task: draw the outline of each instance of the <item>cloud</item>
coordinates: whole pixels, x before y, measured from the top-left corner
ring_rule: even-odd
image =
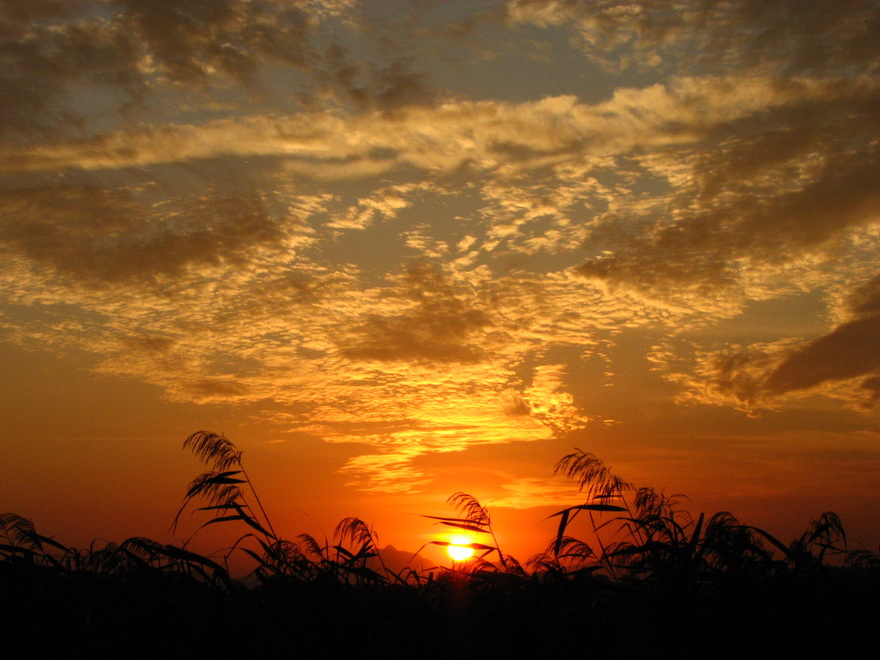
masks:
[[[70,2],[5,2],[0,9],[0,97],[0,251],[0,284],[4,337],[24,345],[87,351],[101,372],[154,384],[172,401],[252,404],[289,433],[364,447],[345,469],[356,486],[376,493],[421,488],[432,478],[423,457],[477,446],[560,437],[602,416],[574,364],[600,352],[608,361],[602,383],[616,379],[638,349],[615,343],[626,332],[651,334],[657,371],[675,381],[685,399],[753,410],[814,393],[877,400],[877,284],[868,283],[832,312],[823,335],[798,316],[783,335],[731,337],[729,325],[755,301],[781,301],[798,292],[839,300],[841,281],[866,281],[876,253],[879,203],[876,182],[880,96],[872,31],[877,11],[864,2],[794,9],[803,3],[630,3],[523,0],[507,3],[507,24],[485,8],[424,4],[393,18],[370,3],[244,1]],[[443,59],[457,46],[481,48],[484,67],[515,82],[525,24],[544,26],[527,34],[561,53],[573,29],[589,70],[606,95],[585,103],[580,80],[554,96],[469,97],[463,76]],[[436,26],[461,19],[454,46]],[[538,483],[514,482],[524,494]]]
[[[249,250],[262,244],[274,244],[283,238],[283,231],[269,215],[258,196],[207,196],[192,203],[186,202],[172,214],[155,213],[128,191],[112,191],[97,187],[75,186],[50,186],[0,191],[0,246],[7,251],[50,267],[63,276],[86,280],[96,284],[132,281],[153,282],[180,277],[194,268],[241,264]]]
[[[528,410],[529,414],[551,428],[557,433],[566,433],[586,426],[591,419],[583,414],[574,403],[572,395],[567,391],[564,382],[567,366],[560,364],[543,364],[535,367],[532,377],[532,383],[523,390],[522,401],[525,405],[524,410]]]
[[[74,3],[45,0],[11,0],[0,7],[0,95],[0,135],[13,142],[51,135],[59,136],[87,128],[85,115],[77,110],[69,97],[77,84],[95,86],[113,99],[116,107],[123,107],[144,92],[143,81],[137,70],[137,55],[132,44],[107,21],[81,21]]]
[[[670,378],[688,384],[689,391],[682,397],[683,401],[703,403],[729,404],[751,413],[764,408],[776,408],[785,399],[819,392],[837,396],[862,407],[872,407],[877,398],[877,383],[880,374],[880,277],[875,277],[851,292],[846,305],[850,318],[814,339],[807,341],[784,340],[772,343],[756,343],[749,346],[709,352],[702,355],[700,377],[690,378],[680,373]]]
[[[347,48],[339,44],[333,44],[325,50],[323,61],[324,73],[316,75],[319,83],[318,96],[323,103],[330,99],[359,112],[378,110],[386,112],[413,105],[429,105],[435,98],[435,93],[429,84],[428,76],[424,73],[414,71],[412,59],[399,57],[386,64],[368,63],[362,64],[353,57]]]
[[[279,2],[272,0],[195,0],[183,3],[172,0],[84,0],[70,3],[53,0],[9,0],[0,7],[0,102],[0,135],[17,140],[48,136],[91,135],[104,129],[108,120],[121,125],[133,118],[142,118],[177,94],[187,104],[186,93],[196,90],[217,107],[240,107],[272,92],[264,85],[266,70],[273,66],[298,71],[303,87],[297,97],[307,102],[326,78],[324,59],[332,69],[338,58],[326,57],[311,43],[314,29],[326,21],[339,22],[353,3]],[[368,84],[383,87],[375,94],[365,91],[374,107],[393,108],[429,94],[420,74],[411,71],[403,59],[391,63],[374,65]],[[217,94],[218,87],[227,87],[227,93]],[[82,89],[89,88],[88,98],[83,98]]]
[[[425,189],[431,186],[412,184],[385,187],[378,190],[372,195],[358,200],[357,206],[352,206],[343,218],[334,218],[327,226],[331,228],[346,229],[363,229],[379,219],[386,220],[395,218],[402,209],[412,206],[407,197],[414,192]]]
[[[435,363],[475,362],[484,357],[478,344],[469,341],[473,334],[480,332],[492,324],[488,313],[456,292],[445,275],[429,264],[416,264],[408,269],[401,282],[407,298],[415,303],[414,308],[404,314],[391,317],[372,316],[342,341],[341,354],[352,360],[405,361],[423,360]]]
[[[861,388],[872,392],[871,399],[875,398],[875,384],[880,371],[880,275],[854,290],[849,302],[849,307],[854,319],[839,325],[830,332],[810,342],[789,354],[771,371],[762,384],[763,390],[772,395],[813,388],[829,381],[839,381],[868,376],[862,381]]]
[[[845,323],[789,355],[768,375],[762,386],[763,390],[772,395],[811,388],[828,381],[844,380],[875,373],[880,371],[880,315]]]
[[[352,473],[356,475],[355,480],[345,485],[354,486],[363,492],[382,493],[418,493],[421,487],[432,481],[424,473],[412,467],[411,462],[415,456],[410,452],[400,452],[396,453],[358,456],[348,461],[341,471],[345,473]]]
[[[139,334],[141,335],[126,338],[122,340],[134,350],[140,352],[165,354],[172,349],[175,343],[174,339],[166,336],[151,334]]]
[[[183,4],[172,0],[113,0],[113,4],[120,10],[121,27],[143,50],[141,61],[144,69],[168,76],[171,81],[185,83],[203,82],[216,73],[245,84],[253,83],[258,68],[268,60],[277,60],[293,66],[302,65],[306,59],[309,16],[295,4],[258,1],[228,0],[197,0]]]
[[[671,5],[641,0],[624,4],[613,0],[511,0],[507,5],[507,20],[515,24],[526,23],[542,27],[569,26],[575,31],[586,56],[612,70],[684,70],[713,72],[758,67],[786,76],[808,74],[821,76],[829,71],[846,67],[864,71],[876,66],[880,59],[872,44],[880,24],[880,10],[872,0],[856,0],[840,7],[818,2],[806,5],[799,0],[782,0],[770,3],[753,0],[731,3],[719,3],[712,0],[693,0]]]
[[[584,496],[569,484],[542,478],[517,478],[501,485],[503,495],[485,501],[486,505],[496,508],[526,509],[530,508],[552,506],[562,508],[584,503]]]
[[[743,271],[758,267],[796,262],[808,255],[824,256],[840,250],[840,242],[857,229],[866,227],[880,220],[880,196],[874,183],[878,152],[868,137],[878,129],[876,115],[864,109],[879,98],[877,88],[857,84],[840,96],[831,96],[838,83],[827,84],[828,97],[820,104],[818,99],[803,99],[756,114],[719,123],[698,149],[683,152],[685,172],[681,161],[670,165],[682,182],[665,203],[647,210],[628,233],[622,233],[620,220],[612,215],[607,223],[599,222],[585,244],[600,254],[587,260],[577,272],[586,277],[663,296],[663,291],[687,286],[706,295],[713,289],[740,285]],[[655,172],[667,167],[655,160]]]
[[[6,174],[63,170],[69,168],[97,171],[224,158],[269,157],[303,161],[299,170],[336,168],[340,179],[367,162],[374,172],[409,166],[430,173],[455,173],[465,166],[503,178],[582,166],[585,159],[646,152],[687,155],[710,155],[727,129],[733,137],[743,131],[735,122],[753,122],[769,115],[771,127],[778,120],[772,113],[834,97],[844,100],[824,111],[825,122],[861,110],[850,123],[839,129],[844,136],[873,129],[878,122],[863,110],[877,99],[877,85],[865,80],[816,82],[802,80],[780,88],[767,78],[724,78],[712,79],[676,79],[669,84],[617,91],[611,100],[596,105],[582,104],[570,95],[523,103],[448,101],[424,107],[407,107],[389,116],[382,112],[345,116],[325,110],[279,116],[267,115],[210,121],[200,125],[171,124],[108,132],[99,136],[75,140],[59,140],[7,149],[0,160],[0,171]],[[738,140],[727,152],[735,158],[735,147],[749,143]],[[702,141],[708,151],[698,150]]]

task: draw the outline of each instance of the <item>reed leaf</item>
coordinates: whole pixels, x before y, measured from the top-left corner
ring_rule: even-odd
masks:
[[[493,551],[498,549],[496,547],[478,543],[459,543],[447,541],[431,541],[428,543],[445,547],[451,546],[462,547],[478,550],[482,550]]]
[[[444,521],[440,523],[440,524],[455,528],[478,533],[489,533],[488,530],[472,525],[464,523],[459,523]]]
[[[243,522],[262,534],[269,538],[275,538],[271,533],[263,527],[252,517],[241,512],[239,514],[235,515],[217,517],[210,520],[201,525],[199,529],[206,527],[213,524],[225,522],[239,521]]]

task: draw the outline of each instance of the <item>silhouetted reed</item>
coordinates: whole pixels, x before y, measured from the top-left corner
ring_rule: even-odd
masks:
[[[838,653],[846,645],[839,636],[859,637],[880,602],[880,553],[848,549],[843,525],[835,513],[823,513],[788,545],[761,528],[742,524],[729,512],[693,516],[682,506],[683,498],[647,487],[638,488],[617,476],[597,456],[577,450],[559,460],[555,470],[574,480],[585,502],[555,512],[556,532],[545,551],[522,563],[501,551],[488,509],[471,495],[459,492],[448,498],[455,516],[424,516],[440,526],[473,534],[485,541],[468,543],[476,555],[450,568],[390,570],[383,562],[376,532],[359,517],[343,518],[329,540],[302,534],[288,541],[277,534],[243,465],[242,454],[225,436],[202,431],[189,436],[183,444],[210,468],[189,484],[171,530],[180,530],[187,509],[209,515],[181,545],[136,537],[121,542],[97,541],[78,551],[38,532],[30,520],[12,513],[0,515],[0,623],[13,656],[101,657],[137,645],[139,655],[154,657],[270,652],[291,648],[303,654],[359,653],[448,657],[582,653],[585,638],[592,653],[651,653],[656,657],[698,657],[711,647],[746,650],[749,646],[729,631],[749,627],[771,639],[764,650],[796,652],[798,635],[812,626],[835,626]],[[235,542],[219,553],[207,556],[194,551],[192,540],[202,529],[216,524],[234,531]],[[582,515],[589,519],[589,541],[573,535],[573,522]],[[232,555],[251,562],[247,574],[231,575]],[[834,647],[831,637],[802,643],[809,652]],[[685,620],[691,635],[668,635]]]

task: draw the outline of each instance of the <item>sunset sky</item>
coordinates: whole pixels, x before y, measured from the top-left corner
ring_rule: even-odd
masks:
[[[414,550],[439,533],[421,514],[451,515],[444,500],[455,491],[468,491],[491,509],[504,550],[523,557],[542,550],[556,529],[548,514],[579,501],[576,484],[553,474],[553,463],[576,447],[593,452],[628,480],[689,495],[694,512],[728,510],[789,540],[825,509],[838,512],[852,540],[877,549],[880,443],[880,2],[787,0],[483,0],[1,0],[0,28],[0,509],[31,517],[41,532],[80,546],[95,538],[164,537],[188,483],[203,467],[180,447],[186,435],[201,429],[224,433],[237,444],[279,533],[329,533],[343,516],[358,516],[376,527],[382,543]]]

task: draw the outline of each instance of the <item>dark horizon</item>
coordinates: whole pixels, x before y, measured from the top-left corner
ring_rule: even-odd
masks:
[[[195,462],[179,446],[195,429],[222,431],[241,449],[281,536],[330,535],[334,522],[355,515],[381,531],[382,543],[408,549],[453,539],[423,525],[418,515],[448,516],[447,496],[464,491],[491,509],[511,554],[526,558],[545,549],[549,515],[583,501],[552,465],[576,446],[593,453],[635,484],[688,495],[694,515],[725,510],[782,538],[794,539],[823,511],[836,511],[850,536],[874,551],[880,544],[876,513],[880,479],[880,196],[877,189],[880,2],[661,2],[604,0],[448,0],[219,0],[197,3],[118,0],[5,0],[0,10],[0,365],[0,509],[19,513],[72,546],[83,547],[96,538],[163,537]]]

